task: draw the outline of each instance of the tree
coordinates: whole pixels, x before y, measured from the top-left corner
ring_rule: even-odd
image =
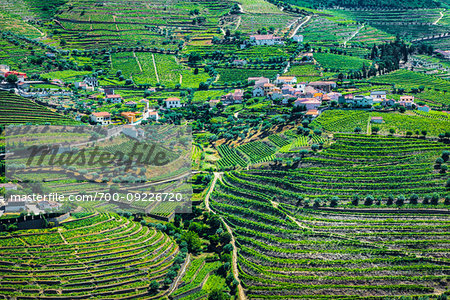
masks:
[[[354,130],[355,133],[359,133],[363,130],[359,127],[356,127]]]
[[[422,130],[421,132],[424,137],[427,135],[427,130]]]
[[[371,195],[368,195],[365,200],[364,205],[369,206],[373,205],[374,199],[375,198]]]
[[[392,205],[395,199],[393,195],[391,194],[389,194],[388,197],[386,204],[387,205],[389,206]]]
[[[359,196],[358,194],[354,194],[352,197],[352,202],[351,200],[352,205],[357,206],[358,206],[360,197]]]
[[[401,195],[398,196],[396,202],[394,203],[398,206],[402,206],[404,204],[405,200],[405,196],[401,194]]]
[[[227,298],[225,294],[222,290],[218,289],[213,289],[208,296],[208,300],[226,300]]]
[[[188,231],[182,236],[182,240],[186,242],[188,247],[188,250],[193,253],[197,253],[201,251],[202,243],[197,233],[192,231]]]
[[[412,194],[410,197],[410,204],[416,205],[418,202],[419,196],[416,194]]]
[[[433,205],[437,205],[440,197],[439,194],[435,193],[432,194],[434,195],[432,195],[430,203]]]
[[[159,284],[156,280],[154,280],[150,283],[149,288],[149,292],[152,294],[156,293],[159,288],[160,285]]]
[[[372,128],[372,132],[376,134],[379,132],[380,128],[376,126]]]
[[[330,207],[335,207],[337,206],[339,201],[339,197],[335,196],[333,196],[330,202]]]
[[[200,72],[199,71],[198,68],[195,68],[193,74],[196,75]]]
[[[9,75],[6,79],[7,82],[10,83],[15,83],[19,80],[18,79],[17,75],[11,74],[13,75]]]
[[[312,143],[311,148],[313,151],[317,151],[319,149],[319,145],[315,144],[313,144]]]

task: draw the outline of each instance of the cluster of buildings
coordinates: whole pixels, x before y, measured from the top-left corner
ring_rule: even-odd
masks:
[[[99,83],[97,78],[95,77],[86,77],[83,81],[79,82],[75,82],[74,84],[77,89],[80,89],[90,91],[94,91],[95,88],[99,87]]]
[[[260,34],[256,35],[251,35],[249,40],[241,44],[241,49],[242,49],[248,46],[266,46],[285,45],[285,42],[283,38],[279,36],[277,36],[273,34]],[[303,41],[303,36],[301,35],[294,35],[292,38],[293,41],[298,43],[302,43]]]

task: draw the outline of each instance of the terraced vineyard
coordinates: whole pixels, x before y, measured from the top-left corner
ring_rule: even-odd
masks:
[[[65,222],[53,229],[20,231],[16,234],[2,234],[0,239],[1,265],[0,271],[2,278],[1,295],[9,297],[30,297],[49,298],[57,296],[68,298],[96,298],[143,297],[150,298],[149,285],[152,280],[162,283],[174,262],[174,258],[178,253],[178,246],[170,237],[151,227],[144,227],[139,223],[114,214],[89,213],[71,221]],[[163,297],[168,291],[163,289],[157,293],[157,297]]]
[[[411,295],[436,295],[445,292],[449,268],[448,214],[436,212],[425,208],[445,208],[443,197],[449,197],[449,190],[445,187],[448,175],[437,172],[433,167],[434,160],[448,147],[442,143],[413,139],[336,134],[336,143],[315,155],[304,158],[299,168],[285,171],[256,170],[227,172],[217,183],[210,199],[210,207],[223,218],[231,228],[237,244],[239,276],[249,299],[289,299],[293,298],[318,299],[334,297],[340,299],[359,299],[363,297],[380,297]],[[340,208],[320,208],[327,206]]]
[[[252,163],[256,163],[268,161],[274,158],[273,156],[275,152],[276,151],[266,144],[262,142],[256,141],[258,142],[251,142],[237,147],[237,149],[248,157]]]
[[[0,91],[0,124],[43,124],[47,122],[51,122],[56,125],[61,124],[77,124],[78,122],[56,113],[43,106],[37,104],[25,98],[19,96],[15,94],[4,91]]]

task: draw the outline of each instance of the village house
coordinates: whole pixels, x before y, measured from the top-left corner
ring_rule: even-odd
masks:
[[[372,91],[370,94],[370,95],[373,99],[374,104],[375,103],[379,103],[385,100],[386,98],[386,91]]]
[[[61,207],[62,206],[61,203],[56,202],[52,201],[48,201],[44,200],[45,201],[39,201],[36,206],[39,209],[44,211],[51,210],[55,210]]]
[[[342,94],[337,92],[331,92],[327,94],[326,94],[330,99],[332,101],[338,101],[339,97],[343,95]]]
[[[159,119],[159,115],[157,111],[149,111],[148,114],[148,118],[153,120],[158,121]]]
[[[273,83],[277,85],[282,84],[296,84],[297,82],[297,78],[294,76],[280,76],[278,73],[277,76]]]
[[[319,112],[317,109],[312,109],[308,110],[305,114],[305,116],[308,116],[314,118],[318,116],[319,116],[320,113]]]
[[[369,96],[359,95],[357,95],[353,97],[353,100],[351,104],[356,107],[371,107],[373,104],[373,98]]]
[[[28,210],[26,208],[26,202],[24,201],[8,201],[5,206],[5,213],[17,213]]]
[[[5,78],[6,78],[11,75],[16,75],[18,79],[17,83],[18,82],[24,82],[27,77],[26,73],[14,71],[8,71],[10,70],[4,72],[0,72],[0,75],[3,74],[2,76]]]
[[[422,105],[424,106],[418,106],[417,108],[419,111],[428,112],[426,113],[430,112],[431,108],[427,105]]]
[[[128,122],[128,123],[132,123],[136,122],[137,118],[136,117],[136,113],[134,112],[122,112],[120,115],[124,117]]]
[[[284,45],[284,42],[281,37],[276,36],[272,34],[269,34],[265,35],[251,35],[250,38],[250,43],[254,45]]]
[[[375,123],[380,124],[383,122],[383,117],[371,117],[371,123]]]
[[[302,43],[304,38],[303,35],[295,35],[293,36],[292,37],[293,41],[298,43]]]
[[[141,99],[139,102],[144,104],[145,105],[144,110],[148,110],[149,108],[149,100],[145,99]]]
[[[414,96],[404,95],[406,96],[401,96],[399,101],[397,102],[400,106],[404,106],[406,108],[410,108],[415,104],[414,101]]]
[[[270,92],[267,93],[267,97],[270,99],[275,100],[283,98],[283,95],[281,89],[277,87],[273,87]]]
[[[132,107],[134,107],[138,104],[134,101],[129,101],[125,103],[125,106]]]
[[[294,100],[293,106],[295,107],[302,106],[302,105],[306,107],[306,110],[314,110],[318,108],[321,104],[321,103],[322,102],[315,98],[300,98],[295,101]]]
[[[333,89],[337,87],[336,82],[330,81],[317,81],[313,82],[310,82],[308,85],[316,89],[321,90],[327,93],[331,92],[332,90]]]
[[[5,74],[10,71],[10,67],[8,65],[0,64],[0,76],[5,77],[6,77]]]
[[[303,91],[303,92],[301,96],[303,98],[310,98],[314,97],[314,95],[318,93],[318,90],[311,86],[306,86]]]
[[[263,87],[265,83],[270,83],[270,82],[269,78],[261,77],[249,77],[248,79],[248,83],[254,82],[254,87]]]
[[[182,106],[181,104],[181,100],[179,98],[175,97],[171,97],[164,100],[166,105],[166,108],[177,108]]]
[[[116,94],[107,94],[105,100],[106,98],[107,102],[114,103],[121,103],[122,101],[122,97],[120,95]]]
[[[132,138],[136,139],[140,139],[144,137],[145,137],[145,132],[144,130],[140,128],[136,128],[136,126],[132,125],[124,125],[122,128],[122,133]]]
[[[242,103],[243,97],[243,91],[240,89],[236,89],[233,93],[229,93],[225,95],[221,96],[221,100],[225,105],[228,104]]]
[[[102,125],[107,125],[111,123],[111,114],[107,112],[93,112],[90,117],[91,121],[97,124]]]
[[[98,79],[95,77],[87,77],[82,81],[85,83],[89,86],[94,87],[98,87],[99,85]]]
[[[265,95],[264,88],[260,86],[256,87],[255,87],[252,92],[252,96],[255,97],[261,97]]]

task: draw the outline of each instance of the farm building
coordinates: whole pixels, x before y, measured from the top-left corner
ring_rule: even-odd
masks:
[[[164,100],[166,105],[166,108],[170,108],[181,107],[181,100],[179,98],[175,97],[171,97]]]
[[[137,128],[133,125],[124,125],[122,129],[122,133],[132,138],[139,139],[144,137],[145,135],[145,133],[143,129]]]
[[[430,112],[431,108],[427,105],[422,105],[424,106],[419,106],[416,108],[420,111],[426,112]]]
[[[302,106],[303,105],[305,106],[307,110],[315,110],[321,105],[321,101],[318,100],[314,98],[300,98],[293,102],[294,107]]]
[[[412,107],[412,106],[414,103],[414,96],[410,96],[406,95],[407,96],[401,96],[399,101],[397,103],[402,106],[407,107]]]
[[[59,209],[58,208],[62,206],[61,205],[60,203],[52,201],[39,201],[36,206],[37,206],[38,209],[46,211],[45,210]]]
[[[26,211],[26,202],[24,201],[8,201],[5,206],[5,213],[15,213],[23,211]]]
[[[6,190],[4,191],[17,190],[17,185],[10,183],[1,183],[0,186],[0,188],[4,188]]]
[[[18,82],[24,82],[27,77],[26,73],[14,71],[9,71],[1,72],[1,69],[0,71],[0,75],[6,78],[10,75],[16,75],[18,79]],[[3,76],[2,74],[3,72]]]
[[[263,87],[259,86],[257,87],[255,87],[252,92],[253,97],[261,97],[265,95]]]
[[[126,120],[127,118],[128,123],[132,123],[136,122],[136,113],[134,112],[122,112],[120,115],[124,117]]]
[[[148,118],[157,121],[159,120],[159,116],[158,112],[154,111],[149,111],[148,114]]]
[[[87,77],[82,81],[85,83],[89,86],[94,87],[98,87],[99,85],[98,79],[95,77]]]
[[[276,36],[272,34],[269,34],[265,35],[251,35],[250,38],[250,43],[254,45],[284,45],[284,42],[281,37]]]
[[[97,124],[103,125],[107,125],[111,123],[111,114],[107,112],[94,112],[96,113],[92,113],[90,117],[91,121]]]
[[[134,101],[129,101],[125,103],[125,106],[132,107],[136,106],[138,104]]]
[[[383,122],[383,117],[371,117],[371,123],[377,123],[379,124]]]
[[[372,91],[370,95],[373,99],[374,102],[377,103],[381,102],[386,99],[386,91]]]
[[[332,81],[317,81],[313,82],[310,82],[308,85],[310,86],[328,93],[331,92],[332,89],[336,87],[336,83]]]
[[[122,101],[122,97],[120,95],[116,94],[107,94],[106,96],[106,100],[111,103],[121,103]]]
[[[320,113],[319,112],[317,109],[311,109],[307,111],[305,115],[305,116],[309,116],[314,118],[318,116],[319,116]]]
[[[270,82],[269,78],[261,77],[249,77],[248,79],[248,83],[254,82],[254,87],[261,87],[265,85],[263,84],[269,83],[271,83]]]
[[[278,74],[277,73],[277,77],[274,81],[274,84],[296,84],[297,82],[297,78],[294,76],[281,76]]]
[[[304,38],[303,35],[294,35],[292,38],[294,42],[301,43],[302,43]]]
[[[221,96],[221,101],[225,104],[231,104],[238,103],[242,103],[243,97],[243,91],[240,89],[236,89],[233,93],[229,93],[225,95]]]

